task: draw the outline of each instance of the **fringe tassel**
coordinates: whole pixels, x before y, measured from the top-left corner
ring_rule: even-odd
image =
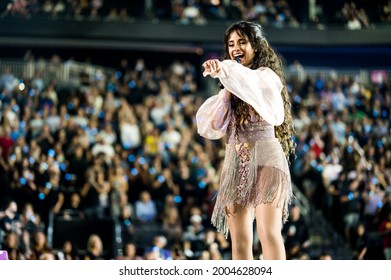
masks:
[[[255,208],[257,205],[269,203],[278,208],[282,208],[283,213],[282,218],[284,224],[287,220],[289,215],[288,208],[291,202],[293,195],[289,170],[283,151],[277,139],[264,139],[253,143],[250,148],[250,156],[247,167],[247,175],[244,188],[237,189],[240,184],[240,175],[241,162],[234,143],[226,145],[226,152],[223,169],[220,178],[220,187],[212,215],[211,222],[216,228],[218,232],[222,233],[227,239],[229,231],[226,218],[226,208],[236,203],[244,207],[250,207]]]

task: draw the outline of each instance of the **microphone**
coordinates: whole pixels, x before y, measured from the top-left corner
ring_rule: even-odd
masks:
[[[241,61],[239,57],[235,57],[234,59],[237,63],[241,64]],[[219,87],[220,89],[224,89],[224,85],[220,82],[219,83]]]

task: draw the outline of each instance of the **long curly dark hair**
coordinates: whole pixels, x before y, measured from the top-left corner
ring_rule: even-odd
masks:
[[[232,32],[236,31],[240,36],[247,37],[252,47],[256,53],[252,64],[250,68],[255,70],[261,67],[267,67],[273,70],[279,77],[283,85],[283,88],[281,93],[283,101],[285,118],[283,123],[279,126],[275,126],[275,136],[279,139],[288,161],[290,164],[290,156],[295,156],[295,144],[292,137],[295,133],[291,111],[291,104],[286,85],[285,76],[283,71],[281,59],[277,55],[275,51],[271,47],[264,36],[262,28],[259,24],[253,22],[243,21],[238,21],[240,22],[233,23],[226,31],[224,35],[224,51],[222,59],[230,59],[228,48],[228,42]],[[246,121],[251,122],[250,110],[253,110],[252,107],[234,95],[231,95],[231,105],[233,109],[235,118],[235,126],[237,129]]]

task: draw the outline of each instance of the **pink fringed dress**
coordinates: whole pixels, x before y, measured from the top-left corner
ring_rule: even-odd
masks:
[[[252,70],[233,61],[226,60],[221,63],[221,71],[217,76],[225,88],[215,95],[207,99],[201,106],[197,112],[196,119],[198,133],[202,136],[209,139],[218,139],[227,134],[227,139],[224,163],[220,179],[220,186],[213,212],[211,222],[217,229],[227,237],[229,231],[226,219],[226,208],[236,203],[242,206],[255,208],[258,204],[267,203],[282,209],[284,223],[288,217],[288,206],[293,196],[289,168],[286,158],[280,143],[275,136],[274,127],[282,124],[284,117],[284,109],[281,91],[283,86],[278,76],[269,68],[261,68],[257,70]],[[230,92],[252,106],[255,111],[252,115],[252,122],[244,124],[236,134],[230,102],[227,98],[227,92]]]

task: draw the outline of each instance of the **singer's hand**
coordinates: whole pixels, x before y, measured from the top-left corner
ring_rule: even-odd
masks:
[[[205,68],[204,69],[203,75],[205,78],[208,74],[209,75],[213,78],[219,73],[221,69],[220,66],[220,61],[217,59],[210,59],[212,60],[208,60],[201,65]]]

